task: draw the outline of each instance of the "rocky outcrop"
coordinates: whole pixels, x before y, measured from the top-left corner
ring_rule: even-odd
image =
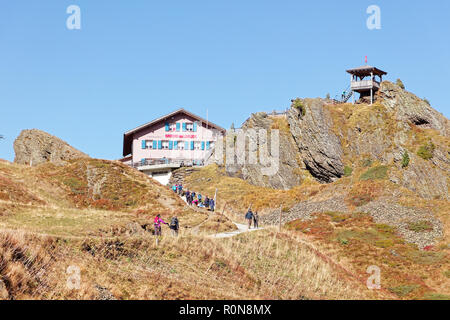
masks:
[[[318,201],[310,201],[300,202],[286,212],[281,212],[281,220],[282,224],[295,220],[299,219],[304,220],[309,220],[313,218],[312,214],[316,213],[335,212],[347,212],[349,209],[346,204],[343,196],[338,196],[326,200]],[[261,218],[261,222],[265,224],[272,225],[278,225],[280,218],[280,210],[276,210],[262,217]]]
[[[321,182],[328,183],[334,181],[339,178],[344,174],[343,153],[340,140],[332,130],[333,122],[330,114],[324,106],[325,104],[322,99],[307,99],[300,101],[297,100],[298,104],[292,107],[288,112],[288,120],[291,132],[296,142],[302,158],[308,170],[315,178]]]
[[[381,104],[387,107],[390,111],[395,113],[396,120],[411,123],[423,128],[431,128],[439,131],[441,135],[449,136],[450,130],[450,123],[448,119],[430,106],[427,102],[419,98],[415,95],[402,89],[399,86],[388,81],[383,81],[381,85],[378,95],[381,99]]]
[[[42,131],[35,129],[30,130],[23,130],[15,141],[14,144],[15,158],[14,162],[21,164],[33,165],[34,166],[45,162],[62,163],[69,160],[89,157],[88,155],[74,148],[61,139]]]
[[[239,177],[255,185],[278,189],[289,189],[301,183],[302,175],[299,156],[295,142],[289,130],[285,115],[269,115],[263,112],[252,114],[248,120],[242,125],[242,129],[245,134],[246,140],[244,147],[239,148],[238,144],[243,142],[238,141],[238,132],[229,131],[225,140],[228,145],[236,151],[234,163],[230,163],[229,158],[226,164],[226,171],[229,175]],[[276,151],[273,155],[272,145],[275,134],[274,130],[278,130],[279,135],[278,148],[274,145]],[[258,155],[256,163],[252,163],[249,159],[250,152]],[[268,135],[260,135],[261,128],[266,131]],[[245,159],[244,163],[239,163],[238,158],[241,157]],[[248,134],[252,129],[255,134]],[[265,158],[263,154],[269,155]]]

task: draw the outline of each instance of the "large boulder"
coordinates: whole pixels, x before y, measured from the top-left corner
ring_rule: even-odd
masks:
[[[14,162],[21,164],[33,165],[34,166],[42,163],[49,162],[60,164],[69,160],[89,157],[88,155],[74,148],[64,141],[52,135],[37,129],[32,129],[30,130],[23,130],[17,138],[14,143],[15,158]]]
[[[340,140],[332,130],[333,124],[332,118],[328,110],[324,107],[325,103],[323,99],[309,99],[299,100],[298,98],[288,112],[288,119],[292,135],[296,142],[302,158],[309,172],[319,181],[325,183],[332,182],[344,175],[343,153]]]
[[[259,112],[251,115],[244,123],[241,128],[246,134],[246,138],[245,147],[241,148],[235,147],[236,154],[234,164],[226,163],[226,170],[228,174],[242,178],[254,185],[278,189],[289,189],[301,183],[302,175],[302,171],[300,167],[301,161],[299,160],[298,153],[295,141],[290,133],[288,123],[285,115],[269,115],[263,112]],[[279,145],[277,149],[278,154],[272,154],[272,134],[275,134],[274,130],[278,130],[279,136]],[[225,140],[233,149],[235,144],[239,143],[236,139],[237,132],[229,131]],[[250,152],[258,154],[258,159],[257,163],[250,163],[249,156]],[[245,163],[240,165],[236,159],[240,157],[245,157]],[[267,136],[259,136],[260,129],[266,130]],[[262,159],[262,154],[267,152],[268,159]],[[250,130],[254,130],[255,135],[249,134]],[[253,143],[249,143],[251,139]]]

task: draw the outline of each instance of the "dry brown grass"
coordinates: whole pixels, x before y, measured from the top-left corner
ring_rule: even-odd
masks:
[[[42,267],[46,262],[38,263],[40,258],[25,260],[17,267],[9,256],[2,256],[9,262],[3,273],[15,289],[10,291],[10,297],[17,299],[31,298],[72,299],[99,299],[98,285],[104,287],[118,299],[361,299],[373,297],[373,293],[356,281],[351,280],[304,245],[299,239],[288,232],[278,233],[273,230],[263,230],[228,239],[211,239],[203,236],[185,235],[178,238],[164,235],[157,246],[153,236],[118,238],[114,240],[89,239],[69,242],[57,246],[53,245],[51,250],[41,251],[37,256],[47,257],[52,262]],[[77,290],[70,290],[65,286],[68,275],[63,273],[68,265],[75,265],[81,269],[81,288]],[[10,244],[16,240],[2,238],[2,245]],[[36,270],[24,267],[29,261],[33,261]],[[37,279],[38,269],[41,273]]]

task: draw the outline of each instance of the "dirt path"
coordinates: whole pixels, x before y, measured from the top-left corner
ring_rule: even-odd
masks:
[[[233,222],[237,227],[239,229],[232,231],[228,232],[218,233],[211,235],[208,237],[215,238],[227,238],[231,237],[247,232],[251,232],[261,230],[264,228],[260,228],[254,229],[256,228],[250,229],[248,229],[247,225],[242,224],[234,222]]]

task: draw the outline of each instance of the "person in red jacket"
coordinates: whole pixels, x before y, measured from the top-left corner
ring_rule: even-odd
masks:
[[[168,225],[168,223],[166,223],[161,217],[158,213],[154,220],[155,234],[157,237],[158,235],[160,236],[162,235],[161,228],[161,223]]]

